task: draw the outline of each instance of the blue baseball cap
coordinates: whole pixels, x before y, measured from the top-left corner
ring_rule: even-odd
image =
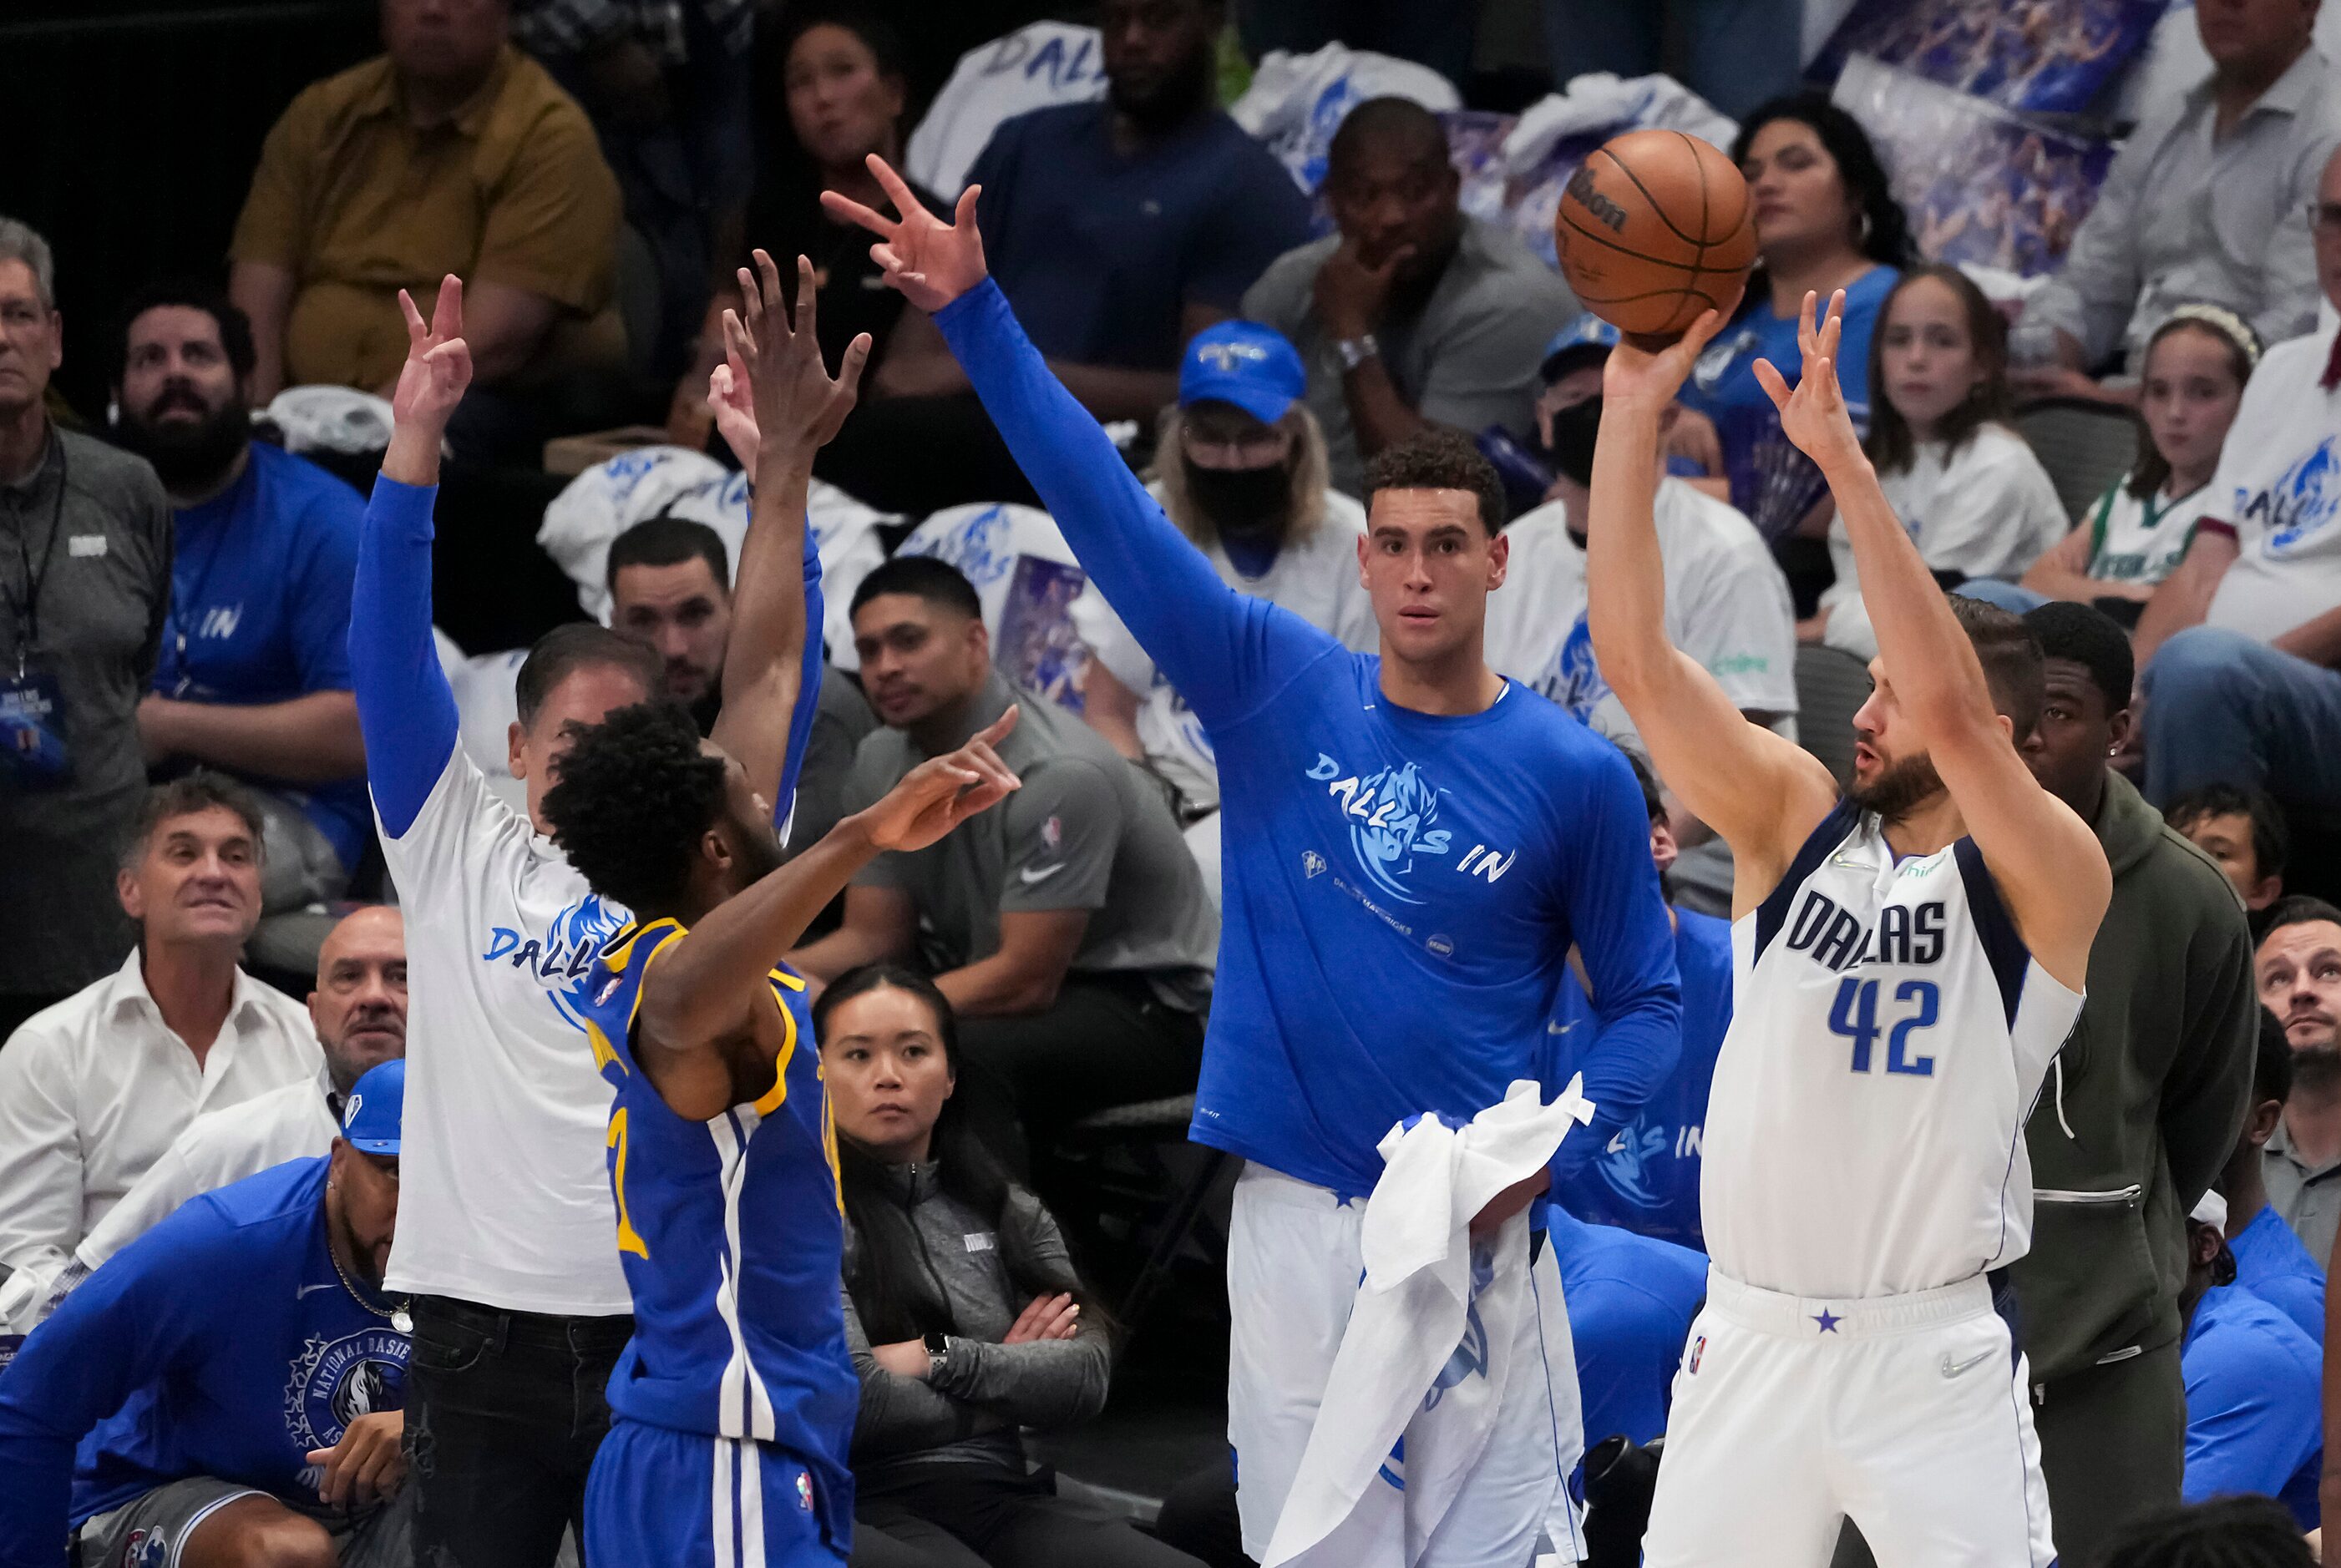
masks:
[[[366,1155],[396,1158],[400,1155],[405,1060],[394,1059],[378,1065],[364,1074],[353,1088],[344,1106],[342,1121],[342,1136],[354,1147]]]
[[[1547,386],[1580,364],[1604,362],[1609,350],[1619,342],[1620,334],[1617,327],[1589,312],[1583,312],[1549,341],[1540,362],[1540,376]]]
[[[1186,346],[1181,362],[1178,402],[1182,408],[1206,400],[1229,402],[1269,424],[1279,421],[1306,389],[1306,372],[1296,349],[1281,333],[1255,322],[1235,320],[1218,323],[1198,333]]]

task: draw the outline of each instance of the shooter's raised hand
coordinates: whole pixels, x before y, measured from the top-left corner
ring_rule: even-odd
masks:
[[[1801,379],[1792,392],[1778,370],[1761,357],[1752,366],[1757,379],[1779,412],[1784,434],[1827,472],[1861,457],[1861,443],[1844,401],[1835,369],[1845,312],[1845,291],[1835,291],[1818,325],[1816,320],[1817,294],[1808,291],[1799,313],[1798,343],[1802,356]]]
[[[866,163],[901,217],[890,218],[834,191],[822,192],[822,205],[834,219],[862,226],[879,239],[869,253],[884,270],[886,281],[922,311],[933,313],[983,281],[988,274],[974,212],[981,187],[970,186],[958,198],[952,222],[946,223],[927,210],[899,174],[882,158],[872,153]]]
[[[1673,342],[1653,347],[1649,339],[1624,333],[1608,355],[1603,376],[1604,407],[1639,402],[1662,408],[1671,402],[1690,376],[1701,353],[1736,311],[1739,296],[1738,291],[1718,308],[1705,312]]]

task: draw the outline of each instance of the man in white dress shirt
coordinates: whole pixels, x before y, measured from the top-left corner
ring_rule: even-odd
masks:
[[[383,1061],[404,1057],[406,1036],[406,962],[403,918],[394,906],[365,906],[348,916],[330,932],[319,951],[316,987],[308,997],[308,1008],[324,1057],[319,1070],[306,1080],[287,1085],[244,1103],[199,1115],[81,1243],[50,1304],[190,1199],[288,1161],[327,1154],[340,1131],[344,1102],[361,1076]]]
[[[39,1312],[77,1246],[196,1115],[314,1078],[319,1053],[309,1017],[300,1003],[241,972],[236,959],[260,917],[261,812],[243,788],[200,771],[150,791],[117,874],[117,893],[141,939],[118,971],[26,1020],[0,1052],[0,1326],[22,1333]]]

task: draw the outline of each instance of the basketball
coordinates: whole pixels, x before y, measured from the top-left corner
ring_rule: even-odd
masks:
[[[1571,177],[1555,213],[1556,241],[1561,270],[1584,307],[1629,335],[1649,340],[1671,340],[1686,331],[1703,311],[1728,307],[1757,257],[1751,199],[1742,176],[1725,153],[1701,139],[1674,130],[1647,129],[1622,134],[1591,153]]]

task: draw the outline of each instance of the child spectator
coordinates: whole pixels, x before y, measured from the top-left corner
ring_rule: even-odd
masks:
[[[2187,550],[2206,492],[2261,348],[2256,335],[2242,318],[2216,305],[2190,304],[2176,310],[2150,337],[2145,357],[2140,412],[2147,437],[2135,467],[2096,501],[2084,521],[2025,574],[2023,586],[2047,597],[2090,602],[2132,627],[2156,586],[2174,570]]]
[[[1886,495],[1933,572],[1948,590],[1971,578],[2014,578],[2065,531],[2065,515],[2052,481],[2022,438],[2005,422],[2010,410],[2004,323],[1980,289],[1954,266],[1928,265],[1908,271],[1887,299],[1869,352],[1870,428],[1865,443]],[[1850,542],[1840,521],[1832,523],[1828,541],[1837,577],[1803,633],[1866,660],[1877,656],[1877,640],[1862,600]]]
[[[2170,826],[2192,841],[2221,868],[2251,913],[2266,910],[2284,895],[2283,875],[2289,854],[2289,830],[2280,808],[2262,790],[2211,783],[2174,799],[2164,814]]]

